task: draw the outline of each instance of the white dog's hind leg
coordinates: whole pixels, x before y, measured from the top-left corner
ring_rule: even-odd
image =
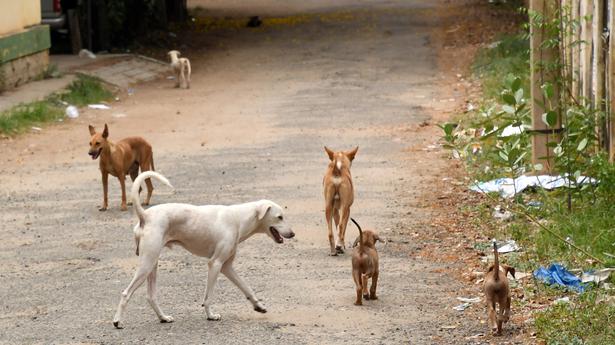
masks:
[[[214,295],[214,289],[217,278],[220,272],[222,266],[222,262],[218,259],[211,259],[208,264],[209,268],[208,272],[208,276],[206,292],[202,305],[205,309],[208,320],[216,321],[221,319],[220,315],[212,313],[210,309],[210,301]]]
[[[158,263],[157,261],[147,278],[148,284],[147,286],[148,290],[147,300],[159,318],[161,323],[169,323],[175,320],[169,315],[165,315],[163,311],[160,308],[157,302],[157,289],[156,285],[157,269]]]
[[[152,266],[145,263],[143,259],[141,259],[141,264],[128,287],[122,292],[121,298],[115,315],[113,321],[114,326],[117,328],[121,328],[120,323],[122,316],[127,304],[135,290],[141,286],[151,271]]]
[[[233,260],[231,259],[224,263],[221,270],[224,275],[241,290],[251,303],[253,304],[254,310],[262,313],[266,313],[267,311],[265,307],[257,298],[255,294],[249,286],[245,282],[234,270],[232,266]]]

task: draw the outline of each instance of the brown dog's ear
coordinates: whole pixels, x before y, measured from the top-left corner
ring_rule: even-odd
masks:
[[[257,218],[258,220],[262,220],[270,209],[271,209],[271,205],[269,205],[264,203],[258,207],[257,212]]]
[[[334,151],[330,150],[328,147],[324,146],[324,148],[330,160],[333,160],[334,158],[334,153],[335,155]]]
[[[105,124],[104,129],[102,135],[102,137],[106,139],[107,137],[108,139],[109,132],[107,124]]]
[[[89,128],[89,132],[92,136],[96,133],[95,128],[91,125],[89,125],[88,128]]]
[[[345,152],[345,155],[350,159],[348,160],[353,161],[358,150],[358,146],[353,149],[353,150]]]

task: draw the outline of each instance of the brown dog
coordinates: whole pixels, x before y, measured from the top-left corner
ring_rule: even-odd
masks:
[[[490,266],[485,276],[484,285],[484,294],[485,292],[489,321],[489,325],[494,332],[499,335],[502,333],[502,325],[510,319],[510,311],[511,301],[510,290],[507,275],[510,272],[513,277],[515,276],[515,268],[508,266],[499,264],[499,258],[496,244],[494,241],[494,264]],[[499,304],[499,309],[496,318],[496,304]]]
[[[330,160],[328,167],[323,180],[325,203],[325,213],[328,229],[328,236],[330,244],[330,255],[335,256],[335,255],[344,253],[345,246],[344,239],[350,211],[350,207],[353,203],[354,197],[354,193],[352,179],[350,169],[352,162],[358,150],[358,147],[350,151],[342,152],[344,151],[334,152],[325,146],[324,148]],[[337,243],[334,244],[334,238],[332,226],[332,220],[334,220],[338,233]],[[340,220],[340,210],[341,212],[341,223]]]
[[[356,287],[356,298],[355,305],[362,305],[362,297],[366,299],[377,300],[376,290],[379,272],[379,258],[375,246],[376,241],[380,240],[379,236],[374,232],[369,230],[363,231],[357,222],[351,218],[352,222],[356,225],[359,231],[359,237],[355,242],[355,246],[358,241],[358,247],[355,248],[352,255],[352,274]],[[368,294],[367,287],[369,278],[372,278],[371,286]]]
[[[103,204],[99,211],[105,211],[108,206],[108,175],[110,174],[118,178],[121,186],[122,195],[121,210],[127,210],[125,183],[125,176],[129,174],[133,182],[139,173],[139,168],[143,171],[154,170],[153,154],[151,145],[141,137],[131,137],[123,139],[115,144],[108,140],[109,131],[106,123],[102,133],[97,133],[94,127],[89,124],[89,131],[91,135],[89,154],[95,161],[100,155],[100,168],[102,176],[103,192],[104,193]],[[153,187],[150,179],[146,179],[146,183],[148,192],[144,205],[148,205],[153,191]]]

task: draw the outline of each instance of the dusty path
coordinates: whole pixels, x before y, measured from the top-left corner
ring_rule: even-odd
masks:
[[[431,191],[420,179],[437,178],[445,165],[429,147],[437,140],[433,126],[420,127],[434,109],[433,99],[442,97],[436,85],[439,78],[429,32],[437,23],[433,1],[403,1],[353,5],[301,23],[253,30],[223,30],[202,36],[207,45],[193,51],[193,89],[186,91],[173,89],[169,80],[137,86],[135,94],[114,105],[110,112],[86,111],[77,121],[49,128],[42,133],[0,143],[0,224],[2,236],[0,243],[0,342],[7,344],[36,343],[71,344],[75,343],[270,344],[399,344],[464,343],[474,329],[448,326],[465,322],[451,310],[459,285],[445,274],[447,267],[411,258],[412,252],[422,244],[412,241],[417,232],[429,232],[430,211],[420,196]],[[110,183],[110,210],[100,214],[101,190],[97,164],[87,158],[87,123],[99,125],[109,122],[112,139],[139,132],[153,143],[157,168],[177,187],[174,192],[157,185],[152,202],[233,203],[268,197],[286,207],[297,238],[279,246],[263,235],[242,243],[235,267],[268,307],[268,314],[256,314],[239,291],[224,278],[219,280],[213,310],[222,314],[221,322],[208,322],[199,304],[205,288],[207,260],[191,256],[180,248],[163,253],[159,274],[160,306],[175,318],[176,323],[160,325],[145,299],[145,287],[136,292],[127,310],[124,330],[113,330],[111,321],[120,293],[131,279],[136,263],[131,227],[136,220],[132,212],[119,212],[119,188],[116,179]],[[368,228],[376,228],[392,242],[379,247],[381,258],[380,299],[355,308],[349,255],[329,258],[320,182],[328,160],[322,148],[325,144],[335,148],[361,147],[352,169],[357,193],[352,215]],[[357,233],[350,225],[348,240]],[[119,113],[128,115],[119,119],[110,115]]]

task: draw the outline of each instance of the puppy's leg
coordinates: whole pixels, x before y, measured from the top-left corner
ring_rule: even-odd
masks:
[[[136,289],[140,287],[151,272],[158,259],[161,248],[156,249],[150,246],[142,248],[142,254],[140,257],[140,264],[131,282],[128,286],[122,293],[118,308],[114,317],[113,323],[116,328],[121,328],[120,323],[124,311],[128,302]]]
[[[102,171],[102,175],[103,195],[103,203],[101,208],[99,208],[99,211],[106,211],[108,207],[108,174],[106,171]]]
[[[370,299],[373,300],[377,300],[378,298],[376,292],[378,279],[379,273],[377,270],[372,276],[372,280],[370,290]]]
[[[210,300],[213,298],[215,285],[223,263],[220,259],[211,259],[208,264],[209,269],[208,276],[206,292],[202,305],[205,309],[208,320],[216,321],[221,319],[220,315],[212,313],[210,309]]]
[[[338,253],[344,253],[345,245],[345,234],[348,221],[350,212],[350,206],[348,205],[343,205],[342,210],[341,217],[341,221],[338,230],[338,240],[336,245],[336,249]]]
[[[488,317],[489,328],[490,327],[492,331],[496,331],[497,329],[496,314],[495,307],[495,303],[491,298],[487,297],[487,301]]]
[[[330,245],[330,255],[336,257],[337,253],[335,249],[334,238],[332,226],[332,217],[333,207],[331,203],[327,203],[325,212],[326,222],[327,220],[328,237]]]
[[[187,88],[190,89],[191,77],[191,66],[189,60],[186,60],[187,72]]]
[[[511,310],[510,311],[511,303],[511,298],[509,294],[506,299],[506,302],[503,309],[503,320],[504,322],[508,322],[510,320]]]
[[[185,63],[184,65],[181,61],[180,63],[180,88],[183,84],[185,88],[186,81],[185,76]]]
[[[265,307],[257,298],[254,292],[236,272],[232,266],[233,261],[234,257],[225,262],[222,267],[221,271],[224,275],[242,291],[247,298],[253,305],[255,311],[262,313],[266,313],[267,311]]]
[[[353,279],[355,283],[356,289],[356,299],[354,304],[357,305],[362,305],[362,284],[361,273],[357,270],[353,269],[352,276],[353,274]]]
[[[361,277],[362,281],[362,291],[363,297],[365,300],[369,300],[370,298],[370,296],[368,292],[368,276],[364,274],[363,273]]]
[[[175,320],[170,316],[165,314],[160,308],[157,302],[157,291],[156,282],[157,270],[158,262],[156,262],[151,272],[147,277],[148,284],[147,286],[148,290],[147,299],[150,305],[153,309],[159,318],[161,323],[169,323]]]

